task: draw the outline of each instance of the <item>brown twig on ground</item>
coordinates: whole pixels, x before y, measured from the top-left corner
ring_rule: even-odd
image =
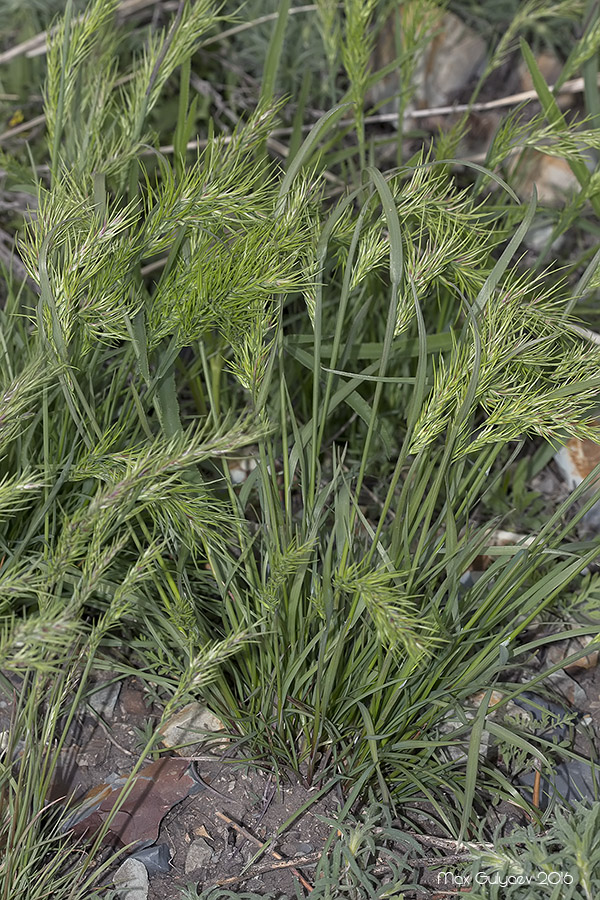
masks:
[[[270,871],[286,868],[293,868],[298,865],[311,865],[315,864],[321,859],[321,852],[316,852],[312,854],[292,859],[276,860],[268,864],[250,869],[246,875],[240,876],[235,876],[224,879],[219,879],[211,885],[210,888],[242,883]]]
[[[436,116],[467,112],[478,112],[487,111],[538,99],[537,91],[533,90],[524,91],[487,101],[476,102],[471,104],[457,104],[405,111],[405,118],[415,118],[419,119]],[[584,78],[578,78],[563,82],[557,92],[557,97],[576,94],[584,92]],[[381,122],[393,121],[398,117],[394,114],[383,114],[379,116],[367,117],[364,122],[377,120]],[[551,85],[548,90],[554,91],[556,85]]]
[[[0,143],[5,141],[22,133],[29,131],[35,127],[44,123],[46,119],[45,114],[42,114],[38,116],[17,125],[0,134]]]
[[[283,856],[273,849],[267,848],[265,843],[262,842],[243,827],[220,811],[216,811],[216,815],[249,841],[262,850],[269,849],[270,854],[277,860],[282,861],[286,860]],[[289,866],[291,873],[300,881],[302,885],[309,893],[313,891],[313,887],[302,875],[295,866],[296,861],[293,861],[294,864]]]
[[[467,851],[471,849],[484,850],[493,850],[495,846],[491,843],[476,843],[472,842],[464,843],[451,839],[446,839],[431,835],[427,835],[413,832],[407,832],[408,835],[423,844],[441,849],[448,849],[456,851],[460,851],[464,847]]]

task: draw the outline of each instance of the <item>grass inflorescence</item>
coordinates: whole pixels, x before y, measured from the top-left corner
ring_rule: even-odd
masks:
[[[367,128],[371,53],[384,3],[318,3],[312,15],[284,4],[270,18],[262,80],[251,107],[220,131],[192,94],[202,50],[211,66],[222,29],[241,42],[245,31],[209,0],[180,3],[171,21],[149,32],[140,52],[114,24],[117,2],[94,0],[80,17],[70,2],[49,43],[43,103],[47,135],[31,149],[30,205],[18,225],[17,245],[25,277],[6,274],[0,318],[1,582],[1,685],[16,702],[0,774],[3,859],[0,865],[0,897],[84,896],[103,878],[88,855],[69,849],[47,796],[64,737],[97,661],[126,673],[136,667],[161,694],[166,716],[191,697],[204,696],[244,755],[273,768],[291,768],[321,792],[338,783],[347,814],[371,789],[407,823],[416,805],[455,837],[474,834],[485,796],[507,799],[539,818],[506,771],[479,756],[483,731],[549,765],[547,741],[498,724],[490,715],[492,687],[503,685],[503,706],[527,688],[507,676],[521,662],[527,627],[570,591],[597,553],[597,540],[572,544],[583,487],[548,515],[532,541],[504,549],[474,584],[463,578],[501,523],[489,499],[529,440],[543,446],[595,435],[600,349],[579,324],[598,290],[598,255],[589,242],[560,269],[547,265],[550,248],[572,228],[598,236],[587,210],[597,208],[597,178],[584,155],[598,146],[593,73],[586,76],[590,118],[579,131],[560,109],[525,41],[522,50],[542,111],[528,120],[513,113],[497,129],[484,165],[466,162],[459,174],[450,157],[466,122],[405,158],[398,134],[388,138],[400,157],[387,169]],[[539,214],[536,194],[522,203],[509,184],[515,156],[535,149],[567,159],[580,190],[554,217],[547,246],[532,263],[523,246]],[[286,29],[305,27],[319,35],[329,71],[318,93],[332,108],[316,117],[309,107],[313,56],[300,85],[286,68]],[[398,66],[410,82],[439,10],[406,3]],[[486,64],[486,79],[551,11],[533,2],[518,10]],[[566,80],[597,54],[600,30],[589,16],[564,70]],[[283,162],[272,161],[274,133],[288,114],[278,79],[291,91],[292,117]],[[228,464],[242,456],[253,459],[249,477],[239,486]],[[18,881],[24,865],[37,872],[38,894]],[[575,4],[553,4],[553,13],[566,29]],[[9,181],[28,170],[4,155]],[[476,693],[485,697],[473,718],[462,713]],[[340,844],[327,865],[340,869],[348,849]],[[60,848],[60,871],[47,863],[49,846]],[[27,748],[15,776],[13,759],[22,740]],[[398,103],[401,116],[412,95],[408,84]]]

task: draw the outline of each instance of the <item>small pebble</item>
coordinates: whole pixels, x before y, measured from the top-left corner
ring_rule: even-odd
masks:
[[[197,869],[206,867],[211,861],[213,854],[213,850],[202,837],[193,841],[187,853],[185,864],[185,873],[188,874]]]

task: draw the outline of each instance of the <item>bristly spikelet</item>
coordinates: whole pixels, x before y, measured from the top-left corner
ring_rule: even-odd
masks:
[[[48,50],[47,58],[48,64],[45,97],[46,120],[53,173],[58,172],[64,162],[68,168],[69,160],[62,160],[64,150],[61,146],[61,158],[56,158],[60,140],[69,137],[68,123],[72,121],[75,111],[82,99],[76,96],[82,70],[94,53],[99,53],[107,66],[109,60],[114,75],[115,69],[113,59],[114,39],[110,38],[108,26],[113,19],[118,0],[95,0],[78,20],[72,21],[72,2],[67,3],[67,13],[60,23]],[[97,94],[97,85],[103,80],[96,78],[87,85],[87,99],[102,97],[103,87]],[[113,45],[109,54],[102,53],[107,41]],[[113,80],[108,77],[108,89],[112,88]],[[93,128],[96,123],[87,121],[88,128]]]
[[[374,36],[371,27],[371,21],[376,5],[376,0],[344,0],[343,4],[345,20],[341,48],[341,57],[349,82],[349,96],[353,105],[353,111],[358,140],[361,163],[364,166],[366,160],[364,122],[364,106],[369,74],[370,60],[374,43]]]
[[[35,502],[43,490],[46,483],[42,477],[38,474],[24,472],[21,476],[16,475],[11,478],[6,475],[0,480],[0,521],[8,517],[19,514],[31,503]]]
[[[260,602],[266,613],[275,613],[278,609],[281,615],[285,615],[284,610],[286,592],[289,588],[289,581],[297,574],[299,570],[308,565],[314,555],[316,539],[311,540],[299,545],[295,538],[283,551],[273,555],[270,565],[270,572],[260,596]]]
[[[182,4],[169,31],[151,35],[142,57],[138,59],[132,78],[117,91],[116,32],[111,26],[118,5],[116,0],[95,0],[81,17],[74,21],[70,13],[61,22],[48,51],[48,74],[45,95],[52,172],[54,179],[69,171],[81,181],[90,183],[94,173],[121,176],[121,183],[144,137],[145,121],[154,107],[167,80],[208,34],[218,19],[212,0],[200,0]]]
[[[58,328],[67,353],[74,338],[82,337],[81,351],[85,353],[99,341],[108,342],[127,338],[126,318],[134,316],[141,302],[134,288],[132,276],[135,265],[143,254],[143,247],[130,232],[138,217],[137,202],[124,206],[114,203],[99,211],[91,198],[80,198],[78,189],[70,180],[63,183],[64,191],[41,192],[39,213],[35,222],[28,225],[25,239],[21,242],[22,254],[30,276],[39,284],[45,282],[48,291],[42,292],[42,311],[46,334],[56,347]]]
[[[415,664],[430,652],[437,639],[432,621],[422,615],[416,605],[403,589],[405,578],[401,573],[390,571],[386,566],[372,567],[357,562],[336,573],[334,577],[334,585],[339,590],[358,599],[373,622],[380,642],[394,653],[404,651]]]
[[[0,386],[0,451],[2,451],[23,432],[29,420],[33,418],[39,409],[39,399],[40,391],[51,382],[52,378],[56,376],[57,369],[40,357],[33,360],[17,375]]]
[[[469,192],[457,190],[443,169],[430,165],[426,157],[417,163],[409,181],[398,175],[389,180],[401,222],[404,253],[404,277],[399,296],[395,332],[396,336],[404,332],[414,319],[413,285],[421,303],[426,302],[442,290],[456,297],[458,308],[462,303],[462,295],[475,293],[481,288],[490,269],[491,253],[499,239],[492,230],[484,224],[484,209],[475,203]],[[373,201],[373,211],[360,236],[352,271],[351,288],[355,289],[373,272],[384,276],[389,256],[389,242],[387,232]],[[345,262],[346,246],[352,239],[348,221],[343,223],[335,237],[341,245],[340,262]]]
[[[414,94],[418,81],[415,74],[419,66],[423,64],[424,52],[429,44],[435,40],[441,26],[444,14],[444,5],[432,0],[406,0],[402,4],[398,4],[397,13],[400,25],[399,36],[401,48],[400,67],[400,81],[403,104],[407,104]]]
[[[130,544],[131,532],[127,530],[127,523],[148,515],[165,538],[175,543],[186,545],[194,556],[204,546],[221,545],[232,537],[236,523],[221,501],[215,497],[206,483],[185,481],[184,473],[203,461],[253,442],[262,434],[260,429],[249,429],[247,421],[242,420],[220,434],[208,436],[202,431],[184,432],[180,437],[169,440],[160,439],[125,452],[105,453],[101,444],[74,466],[71,477],[74,482],[94,479],[99,483],[96,492],[70,519],[66,517],[49,564],[53,577],[60,578],[66,567],[86,558],[90,551],[90,542],[117,540],[124,529]]]
[[[345,0],[344,5],[345,22],[344,35],[342,43],[342,59],[350,84],[350,93],[356,109],[362,111],[367,82],[369,61],[373,45],[373,36],[369,32],[370,21],[376,5],[375,0]]]
[[[537,279],[511,271],[469,328],[476,328],[480,347],[480,360],[477,368],[475,340],[464,335],[464,340],[452,353],[448,362],[440,361],[435,371],[432,391],[424,406],[415,431],[411,452],[418,453],[452,426],[470,385],[474,384],[473,411],[479,408],[486,414],[482,425],[475,433],[470,417],[459,422],[460,433],[455,450],[456,455],[474,452],[490,443],[515,440],[524,435],[539,435],[551,441],[559,440],[567,434],[591,438],[594,434],[594,411],[597,400],[597,373],[600,362],[600,350],[594,345],[586,346],[566,326],[562,285],[545,286],[543,274]]]
[[[558,18],[569,18],[576,21],[583,12],[584,6],[582,0],[556,0],[552,2],[545,0],[527,0],[516,7],[515,14],[509,22],[493,52],[490,56],[480,80],[482,82],[495,70],[504,63],[514,48],[518,36],[525,31],[531,29],[535,24],[547,21],[551,22]]]
[[[334,72],[337,66],[341,32],[338,8],[338,3],[334,0],[317,0],[317,11],[320,30],[327,59],[329,71]]]

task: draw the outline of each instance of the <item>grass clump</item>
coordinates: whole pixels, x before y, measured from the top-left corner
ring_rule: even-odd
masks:
[[[286,3],[274,23],[257,104],[227,136],[208,125],[202,147],[189,148],[199,108],[190,95],[196,51],[214,43],[222,13],[209,2],[181,3],[169,27],[153,34],[122,77],[115,2],[96,0],[76,19],[70,4],[49,45],[45,101],[48,171],[34,169],[37,205],[19,229],[19,249],[33,290],[8,277],[2,324],[0,434],[3,456],[0,605],[4,622],[0,653],[3,668],[16,674],[27,721],[58,722],[55,671],[70,659],[66,682],[78,685],[68,716],[73,716],[94,660],[110,651],[110,664],[128,673],[134,665],[162,692],[166,715],[190,696],[204,695],[246,756],[274,767],[290,767],[323,793],[340,783],[346,814],[370,787],[408,823],[417,805],[453,835],[471,836],[491,792],[539,816],[512,784],[511,773],[479,757],[484,733],[545,763],[548,742],[500,725],[489,714],[493,687],[503,687],[503,705],[527,688],[509,677],[536,641],[522,645],[528,626],[568,590],[599,549],[594,539],[572,546],[571,507],[584,488],[547,517],[532,542],[508,547],[473,585],[463,578],[500,522],[484,504],[530,438],[555,442],[594,435],[600,355],[572,313],[597,290],[597,255],[588,250],[565,273],[523,264],[522,245],[536,218],[536,197],[523,204],[497,171],[510,155],[516,120],[499,132],[474,182],[456,176],[444,151],[458,141],[460,128],[385,173],[367,139],[364,111],[375,4],[346,3],[343,29],[331,4],[319,3],[332,104],[302,139],[302,107],[295,118],[285,166],[272,164],[266,151],[284,104],[273,100],[286,24]],[[595,202],[594,176],[582,170],[581,148],[524,48],[545,115],[523,125],[519,139],[566,157],[580,181],[579,210]],[[161,151],[153,124],[173,83],[180,85],[172,143]],[[49,779],[41,780],[35,799],[24,804],[23,830],[42,822]],[[253,472],[238,488],[227,463],[242,453],[252,457]],[[12,752],[5,752],[3,774],[14,804],[24,786],[11,780]],[[8,861],[0,871],[8,897],[18,863]],[[54,731],[41,741],[55,760],[63,739]],[[340,97],[332,65],[337,53],[346,78]],[[460,714],[478,692],[485,698],[472,718]],[[566,212],[555,217],[553,241],[570,226]],[[4,819],[5,838],[21,848],[9,816]],[[578,135],[595,147],[592,130]]]

